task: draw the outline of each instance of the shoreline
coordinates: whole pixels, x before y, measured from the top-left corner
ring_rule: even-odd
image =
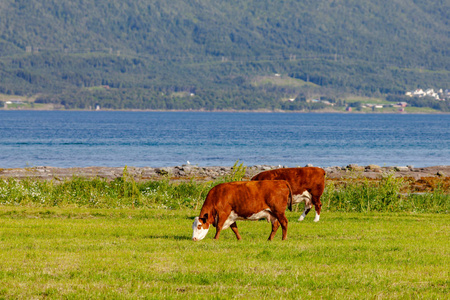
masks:
[[[71,179],[76,177],[89,178],[100,178],[111,180],[122,177],[126,168],[126,174],[137,181],[150,180],[160,180],[166,178],[175,181],[193,180],[200,181],[211,181],[232,174],[232,166],[224,166],[202,167],[194,165],[183,165],[179,166],[157,168],[149,167],[79,167],[65,168],[45,166],[41,166],[25,168],[0,168],[0,179],[33,179],[62,181]],[[323,167],[326,172],[327,179],[336,180],[350,178],[357,178],[380,179],[387,174],[392,174],[397,177],[411,178],[415,180],[420,180],[424,178],[445,178],[450,177],[450,166],[435,166],[416,168],[409,166],[398,166],[382,167],[375,165],[361,166],[354,164],[350,164],[345,167]],[[280,166],[260,165],[254,166],[247,166],[244,180],[248,180],[255,175],[263,171],[280,168]]]
[[[102,109],[98,110],[86,109],[65,109],[29,108],[21,109],[23,108],[0,108],[0,111],[44,111],[48,112],[52,111],[71,112],[191,112],[214,113],[278,113],[287,114],[291,113],[296,114],[336,114],[371,114],[378,115],[389,114],[402,115],[406,114],[421,115],[425,114],[436,115],[442,114],[447,116],[450,112],[436,111],[387,111],[351,111],[353,112],[326,109],[324,110],[315,110],[311,111],[297,110],[292,111],[288,110],[271,110],[267,109],[249,110],[235,110],[231,109],[223,110],[205,110],[201,109],[197,110],[188,109],[184,110],[163,110],[141,109]]]

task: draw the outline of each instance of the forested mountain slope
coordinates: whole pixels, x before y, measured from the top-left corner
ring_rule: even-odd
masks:
[[[429,1],[423,0],[286,0],[230,1],[186,0],[156,1],[140,0],[3,0],[0,4],[0,93],[27,95],[40,93],[39,101],[61,103],[67,107],[85,107],[97,104],[113,108],[139,108],[182,109],[186,108],[225,109],[283,108],[285,98],[307,99],[311,94],[329,97],[350,93],[363,95],[396,94],[418,87],[448,88],[450,63],[449,2],[444,0]],[[275,73],[282,78],[295,80],[272,80]]]

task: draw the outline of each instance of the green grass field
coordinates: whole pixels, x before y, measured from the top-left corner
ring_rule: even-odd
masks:
[[[288,239],[281,242],[281,229],[271,243],[267,241],[271,225],[264,221],[241,221],[237,223],[243,239],[238,242],[230,229],[225,230],[218,241],[213,240],[215,229],[211,229],[206,238],[199,242],[193,242],[191,224],[199,209],[182,208],[174,210],[143,208],[135,209],[127,208],[33,207],[8,205],[0,207],[0,299],[40,299],[44,298],[97,299],[149,298],[154,299],[228,299],[232,298],[247,299],[357,298],[394,299],[404,298],[447,299],[449,294],[450,216],[446,214],[378,212],[361,213],[324,211],[318,224],[313,222],[313,212],[302,222],[297,222],[300,212],[287,212],[289,222]]]

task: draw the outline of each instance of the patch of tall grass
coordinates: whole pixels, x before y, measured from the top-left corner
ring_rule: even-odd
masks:
[[[359,212],[368,212],[372,211],[383,212],[399,212],[403,211],[414,212],[427,212],[448,213],[450,210],[450,195],[449,191],[444,189],[442,185],[438,183],[436,187],[432,191],[421,193],[416,193],[410,190],[408,182],[400,177],[396,177],[392,174],[385,174],[380,180],[360,179],[352,179],[337,183],[333,181],[327,182],[323,197],[323,209],[334,211],[343,211],[348,212],[352,211]]]
[[[0,205],[7,206],[54,207],[68,207],[66,206],[97,208],[151,208],[174,209],[186,208],[195,209],[200,208],[209,190],[214,186],[223,182],[242,180],[245,174],[245,167],[236,163],[233,168],[233,172],[226,176],[215,181],[203,182],[197,182],[193,180],[186,182],[175,182],[166,178],[156,181],[135,181],[124,168],[123,176],[112,181],[101,178],[85,178],[77,177],[63,181],[45,181],[33,179],[18,180],[14,179],[0,179]],[[450,209],[450,192],[443,186],[438,183],[434,189],[425,193],[418,193],[408,190],[409,183],[401,178],[397,178],[392,175],[386,175],[381,180],[355,179],[337,182],[328,180],[322,200],[324,211],[363,212],[402,212],[421,212],[448,213]]]
[[[43,207],[59,206],[61,207],[70,206],[100,208],[136,208],[140,207],[155,208],[177,209],[182,207],[189,208],[195,208],[205,197],[211,183],[197,183],[193,181],[178,183],[171,182],[167,179],[156,181],[139,182],[131,181],[125,177],[118,178],[112,181],[99,178],[90,179],[77,177],[63,182],[33,180],[29,179],[19,181],[14,179],[0,180],[0,205],[30,206]]]

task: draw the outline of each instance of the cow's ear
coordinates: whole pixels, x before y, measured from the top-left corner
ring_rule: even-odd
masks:
[[[199,219],[203,222],[203,224],[207,223],[208,218],[208,214],[205,214],[205,216],[204,214],[202,218]]]

